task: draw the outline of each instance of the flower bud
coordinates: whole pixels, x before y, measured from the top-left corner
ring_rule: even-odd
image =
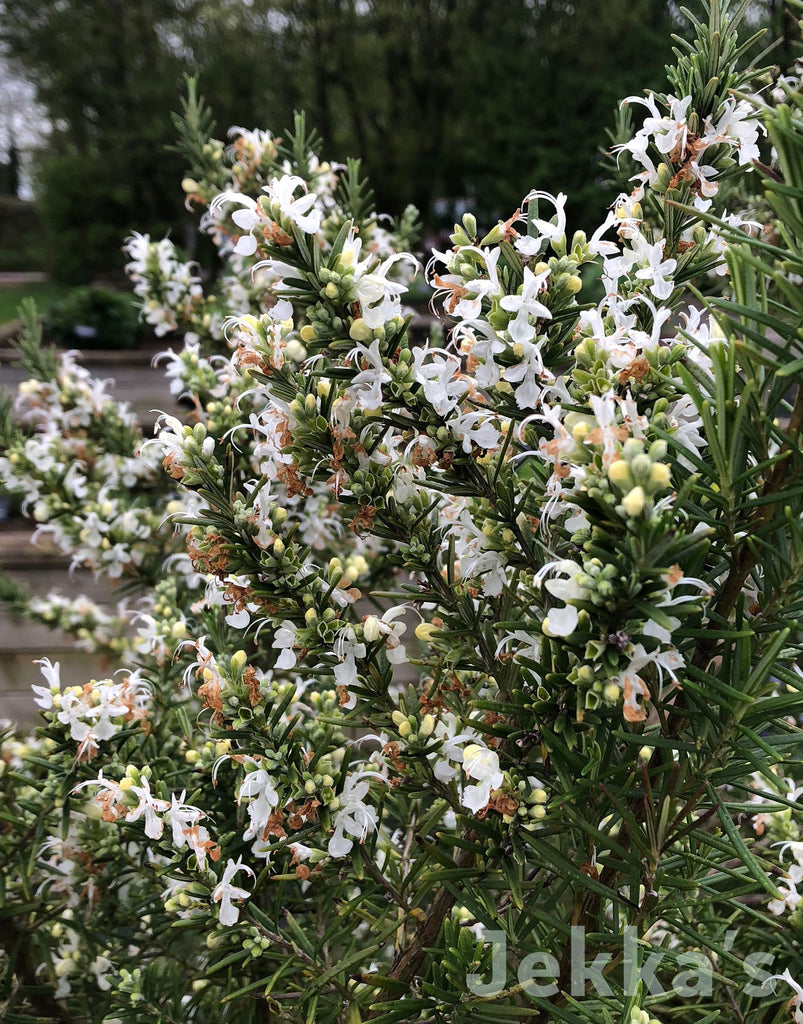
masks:
[[[626,513],[630,517],[635,517],[641,514],[644,509],[646,501],[645,493],[642,487],[638,486],[629,491],[622,500],[622,505]]]
[[[652,468],[652,462],[647,454],[642,452],[630,461],[630,468],[636,481],[640,482],[644,482],[649,478]]]
[[[370,643],[376,641],[380,635],[380,629],[377,617],[373,615],[366,616],[363,626],[363,632],[365,640]]]
[[[306,358],[307,352],[305,348],[298,339],[291,339],[287,344],[285,350],[285,354],[290,361],[294,362],[301,362]]]
[[[608,471],[608,476],[611,482],[619,486],[623,486],[632,482],[632,477],[629,464],[625,459],[619,459],[610,464]]]
[[[354,340],[358,342],[364,342],[370,339],[373,335],[373,331],[367,324],[363,318],[357,318],[352,323],[349,329],[349,336]]]
[[[670,467],[664,463],[654,463],[651,470],[650,477],[650,484],[657,489],[659,488],[663,489],[670,485],[671,475]]]
[[[576,443],[582,443],[591,431],[590,424],[586,421],[581,420],[572,426],[572,436]]]
[[[433,715],[428,713],[423,716],[421,726],[419,733],[422,738],[427,738],[431,735],[435,728],[436,720]]]
[[[247,656],[245,650],[237,650],[231,657],[230,663],[232,671],[239,673],[245,665],[247,660]]]
[[[415,636],[420,640],[424,642],[429,642],[432,640],[433,636],[439,629],[431,623],[422,622],[415,628]]]
[[[504,237],[504,223],[501,221],[489,231],[480,242],[480,246],[495,245],[499,243]]]
[[[657,179],[653,186],[654,190],[658,192],[665,192],[668,188],[673,175],[671,167],[667,163],[663,162],[658,165],[657,172]]]
[[[648,453],[651,459],[656,462],[662,461],[666,456],[668,451],[668,447],[666,442],[662,440],[657,440],[651,444]],[[658,403],[656,403],[656,408],[657,410]]]

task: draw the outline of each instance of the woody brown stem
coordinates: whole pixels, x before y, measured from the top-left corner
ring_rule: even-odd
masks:
[[[428,951],[436,942],[444,921],[456,903],[456,896],[442,887],[437,893],[426,916],[419,924],[412,939],[397,955],[388,976],[390,980],[397,981],[407,984],[413,980],[419,972],[425,960]],[[470,851],[460,849],[455,857],[455,865],[459,868],[469,868],[473,864],[474,854]],[[377,1012],[371,1012],[366,1019],[370,1020],[377,1016]]]

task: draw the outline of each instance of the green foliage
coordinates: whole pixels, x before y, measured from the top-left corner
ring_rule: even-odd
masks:
[[[20,363],[33,379],[40,381],[50,381],[56,376],[58,361],[55,349],[51,346],[42,345],[42,326],[35,301],[31,298],[26,298],[20,305],[18,312],[21,328],[16,340],[15,346],[20,355]]]
[[[64,346],[94,349],[127,349],[135,347],[143,336],[143,327],[139,320],[138,310],[130,295],[95,286],[74,289],[67,297],[52,307],[47,317],[47,332],[56,342]]]

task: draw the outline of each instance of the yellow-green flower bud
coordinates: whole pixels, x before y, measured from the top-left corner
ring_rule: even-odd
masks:
[[[671,476],[671,471],[669,466],[664,463],[654,463],[651,470],[650,477],[650,484],[657,489],[662,489],[670,486]]]
[[[608,476],[611,482],[621,487],[628,485],[633,482],[629,464],[625,459],[619,459],[610,464],[608,471]]]
[[[424,642],[430,642],[435,634],[439,629],[431,623],[422,622],[415,628],[415,636],[420,640]]]
[[[668,188],[673,175],[671,167],[664,162],[658,164],[656,181],[653,187],[656,192],[665,192]]]
[[[635,517],[639,515],[643,512],[646,501],[646,496],[642,487],[638,486],[629,491],[622,500],[622,505],[626,513],[630,517]]]
[[[493,245],[497,244],[504,238],[505,224],[501,221],[488,232],[480,242],[480,246]]]
[[[380,629],[378,619],[373,614],[366,617],[363,626],[363,634],[366,641],[371,643],[377,640],[380,635]]]
[[[423,716],[420,730],[419,731],[420,736],[424,738],[428,738],[434,730],[437,721],[433,715],[428,713]]]
[[[358,342],[364,342],[370,339],[373,334],[372,330],[367,324],[363,318],[357,318],[352,323],[349,329],[349,336],[354,340]]]

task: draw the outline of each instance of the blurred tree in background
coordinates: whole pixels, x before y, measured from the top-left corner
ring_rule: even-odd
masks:
[[[0,35],[9,51],[28,72],[53,125],[48,149],[38,168],[40,215],[47,235],[52,275],[71,284],[114,270],[121,264],[121,238],[139,218],[155,231],[165,230],[181,219],[182,201],[173,184],[181,171],[181,159],[164,151],[174,134],[169,114],[175,108],[186,61],[172,50],[171,20],[192,16],[192,5],[166,0],[60,0],[44,4],[37,0],[15,0],[2,5]]]
[[[530,188],[570,187],[570,215],[583,220],[595,218],[607,199],[587,185],[618,98],[640,88],[646,77],[659,83],[669,54],[669,34],[677,25],[673,5],[659,0],[574,0],[420,0],[253,0],[202,0],[189,44],[204,78],[224,86],[208,97],[222,123],[287,125],[295,108],[303,107],[335,159],[359,154],[377,193],[380,208],[396,213],[409,201],[416,202],[431,225],[434,198],[468,196],[472,208],[491,219],[508,215]],[[486,162],[490,150],[506,155],[504,178]]]
[[[489,221],[508,216],[531,187],[568,190],[570,226],[596,223],[611,196],[593,174],[617,98],[639,90],[646,80],[660,84],[676,19],[675,4],[659,0],[453,0],[136,0],[0,0],[0,40],[27,70],[53,123],[52,143],[39,168],[40,209],[56,278],[82,281],[120,266],[120,240],[135,224],[157,234],[170,227],[178,243],[184,241],[182,199],[175,186],[182,170],[180,158],[166,149],[175,136],[169,113],[178,107],[184,72],[195,73],[223,132],[230,125],[267,127],[276,132],[292,123],[292,111],[303,108],[324,139],[324,151],[335,161],[358,154],[374,185],[380,208],[396,214],[411,200],[420,207],[428,228],[451,216],[450,200],[460,196]],[[505,156],[505,175],[486,161],[489,151]],[[771,0],[766,16],[783,20]]]

